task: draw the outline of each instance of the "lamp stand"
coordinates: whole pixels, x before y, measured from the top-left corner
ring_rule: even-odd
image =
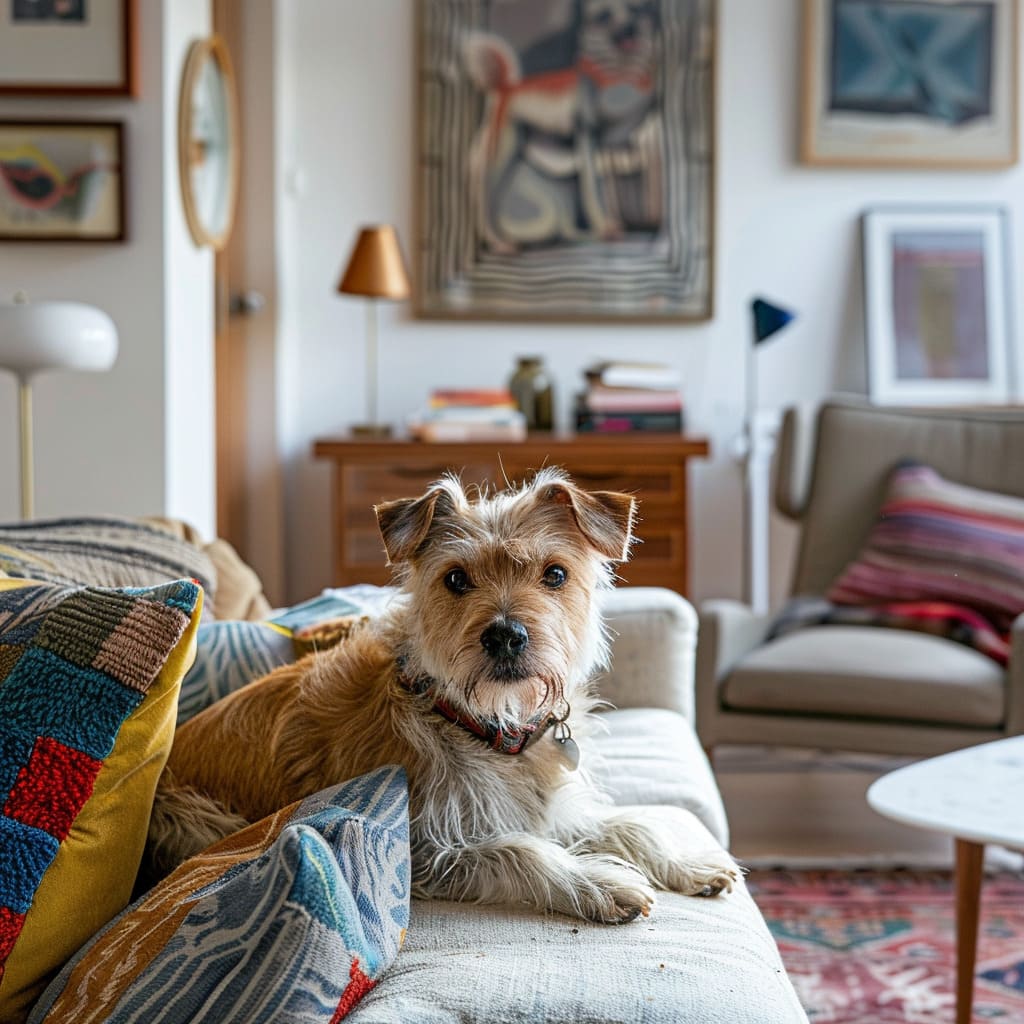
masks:
[[[732,441],[732,454],[743,466],[744,599],[754,612],[761,615],[767,614],[770,608],[770,538],[771,470],[780,423],[778,410],[758,410],[756,355],[752,345],[747,348],[745,364],[745,420],[742,432]]]
[[[379,423],[377,406],[378,388],[378,346],[377,299],[369,298],[367,302],[367,322],[365,359],[367,423],[354,425],[351,430],[355,436],[386,437],[391,435],[391,425]]]
[[[767,411],[753,414],[746,424],[744,461],[745,565],[745,599],[756,614],[767,614],[770,606],[769,582],[770,572],[770,485],[771,467],[776,445],[779,422],[777,413]]]
[[[21,515],[22,520],[31,520],[34,516],[33,443],[32,426],[32,402],[31,385],[27,379],[18,377],[19,401],[19,413],[20,489]]]

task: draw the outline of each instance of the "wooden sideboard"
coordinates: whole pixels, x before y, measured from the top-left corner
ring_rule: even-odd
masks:
[[[314,442],[314,456],[333,462],[333,542],[334,586],[388,582],[390,578],[372,506],[397,497],[418,496],[445,471],[457,472],[465,484],[501,484],[504,480],[521,481],[537,468],[552,465],[564,467],[579,485],[590,490],[620,490],[634,494],[639,501],[638,538],[630,561],[617,570],[625,584],[665,586],[686,596],[688,585],[687,462],[692,458],[708,455],[707,439],[652,434],[648,435],[586,436],[533,435],[525,442],[428,443],[387,439],[321,439]]]

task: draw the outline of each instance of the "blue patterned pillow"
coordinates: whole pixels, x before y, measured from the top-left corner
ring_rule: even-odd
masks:
[[[178,704],[177,725],[180,725],[216,701],[278,667],[296,660],[291,633],[276,628],[268,622],[220,621],[199,626],[197,637],[197,650],[195,662],[183,681]]]
[[[239,832],[188,861],[116,919],[76,955],[44,993],[29,1018],[30,1024],[73,1020],[78,1024],[144,1021],[163,1024],[205,1024],[338,1021],[375,985],[396,956],[408,925],[410,876],[407,784],[403,768],[391,766],[325,790]]]
[[[183,682],[179,699],[177,725],[182,724],[211,704],[278,667],[292,662],[315,646],[315,631],[321,624],[341,618],[377,614],[394,593],[394,589],[361,585],[324,591],[321,595],[279,612],[265,621],[220,621],[202,625],[198,631],[196,660]]]

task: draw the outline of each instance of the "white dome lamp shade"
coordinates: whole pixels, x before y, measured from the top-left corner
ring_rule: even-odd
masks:
[[[14,374],[18,379],[20,416],[21,510],[22,519],[31,519],[34,514],[31,391],[31,381],[37,374],[51,370],[104,371],[111,369],[117,355],[118,335],[113,320],[104,311],[82,303],[66,301],[46,301],[34,303],[16,299],[13,304],[0,304],[0,367]]]

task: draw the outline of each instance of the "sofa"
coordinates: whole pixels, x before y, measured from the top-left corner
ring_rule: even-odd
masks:
[[[76,956],[61,952],[51,971],[11,1003],[0,976],[0,1020],[23,1020],[29,1009],[26,992],[38,999],[29,1020],[339,1020],[343,1014],[356,1024],[522,1021],[596,1022],[691,1021],[706,1024],[787,1024],[806,1020],[767,927],[744,884],[721,898],[696,898],[661,892],[650,916],[617,928],[511,907],[408,900],[408,876],[398,861],[375,894],[394,903],[389,913],[374,913],[361,932],[336,919],[331,939],[349,951],[379,926],[387,954],[343,979],[317,978],[333,994],[317,1004],[311,986],[293,985],[288,1002],[270,1010],[264,982],[252,982],[245,942],[265,948],[287,946],[291,964],[303,959],[302,935],[323,945],[324,908],[365,916],[369,889],[306,901],[313,909],[287,943],[269,925],[284,908],[294,923],[297,886],[322,882],[322,862],[306,873],[280,869],[288,857],[241,889],[230,889],[270,847],[248,833],[280,834],[261,822],[199,856],[186,899],[160,901],[155,897],[178,873],[124,910],[131,884]],[[672,821],[681,843],[699,848],[728,843],[728,824],[711,769],[694,732],[693,678],[697,620],[692,606],[671,590],[623,587],[605,596],[605,613],[614,638],[612,666],[598,684],[608,708],[593,770],[617,804],[641,804]],[[126,602],[156,596],[187,622],[166,642],[170,660],[153,675],[149,696],[129,711],[123,733],[151,699],[158,699],[173,730],[174,704],[202,657],[203,628],[218,623],[230,638],[236,671],[242,642],[269,614],[252,571],[224,544],[211,548],[178,524],[148,523],[163,545],[173,532],[188,579],[167,583],[168,557],[155,572],[145,565],[143,537],[129,573],[96,572],[99,561],[62,572],[53,551],[12,558],[13,540],[0,529],[0,570],[21,582],[0,579],[0,586],[21,586],[29,578],[60,576],[63,599],[79,584],[128,588]],[[199,944],[173,946],[199,893],[203,950],[234,948],[238,964],[208,982],[212,958],[187,961]],[[151,941],[159,951],[161,971],[188,961],[189,968],[159,989],[135,992],[121,976],[147,965],[130,966]],[[350,792],[340,785],[338,793],[288,814],[308,813],[303,822],[323,822],[328,802],[334,830],[365,825],[366,817],[338,809]],[[392,812],[384,827],[360,833],[359,848],[386,860],[401,849],[402,824]],[[386,588],[355,588],[330,595],[369,610],[389,596]],[[239,940],[244,892],[255,893],[259,938]],[[60,902],[71,890],[66,886],[45,891],[54,923],[74,916]],[[321,849],[320,838],[304,823],[290,849]],[[214,687],[229,676],[208,656],[202,668]],[[398,769],[387,780],[371,779],[378,799],[402,781]],[[166,747],[148,753],[149,794]],[[286,898],[269,910],[269,895],[284,876]],[[110,886],[94,878],[82,885],[93,897]],[[141,837],[122,838],[138,862]],[[0,949],[12,965],[22,940],[16,936],[10,949]],[[141,620],[137,610],[124,605],[121,623]],[[240,659],[250,674],[261,666],[243,650]],[[97,1009],[120,984],[111,1012]],[[288,631],[278,624],[261,635],[278,638]],[[177,683],[167,672],[174,659],[180,661]],[[218,608],[248,622],[217,619]],[[90,591],[90,600],[108,600],[109,591]],[[118,800],[116,785],[103,800]],[[286,971],[274,969],[275,985]],[[218,580],[226,582],[219,603]]]

